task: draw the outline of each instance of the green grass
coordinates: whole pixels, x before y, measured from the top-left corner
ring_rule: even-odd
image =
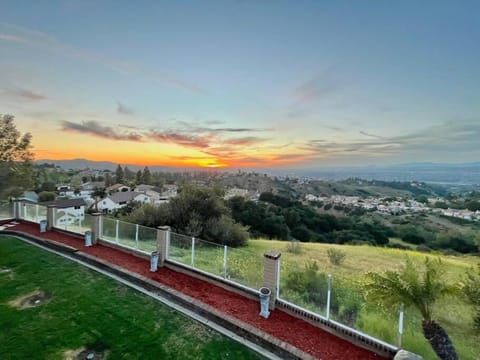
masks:
[[[14,359],[62,359],[65,351],[99,343],[109,349],[109,359],[256,359],[261,357],[250,350],[146,296],[93,271],[11,237],[0,236],[0,268],[11,268],[11,273],[0,273],[0,356],[1,360]],[[51,295],[51,300],[42,306],[26,309],[19,309],[9,306],[10,301],[38,289]]]

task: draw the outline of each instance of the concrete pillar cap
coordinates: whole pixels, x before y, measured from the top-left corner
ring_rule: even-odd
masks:
[[[264,257],[275,260],[279,259],[281,255],[281,253],[276,251],[271,250],[264,252]]]

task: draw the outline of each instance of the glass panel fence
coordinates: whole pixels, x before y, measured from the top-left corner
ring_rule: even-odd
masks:
[[[101,235],[101,239],[108,241],[115,242],[116,242],[116,220],[103,216],[101,227],[102,230]]]
[[[359,280],[344,279],[341,273],[342,269],[328,268],[330,265],[320,267],[318,262],[295,263],[296,257],[285,252],[282,256],[279,296],[282,299],[334,321],[372,336],[391,344],[396,344],[398,335],[398,320],[399,312],[394,309],[387,310],[376,304],[369,304],[365,301],[363,288],[359,274]],[[330,297],[328,292],[330,287]]]
[[[280,275],[279,297],[284,300],[323,316],[327,316],[326,312],[328,295],[328,283],[329,279],[327,273],[320,271],[316,262],[312,262],[304,264],[297,260],[295,256],[288,256],[291,254],[285,253],[281,256]]]
[[[156,229],[138,225],[138,249],[142,251],[145,251],[150,253],[157,250],[157,231]]]
[[[192,237],[172,232],[170,232],[170,238],[168,252],[168,259],[190,266],[192,265]]]
[[[122,245],[133,248],[137,247],[136,246],[136,225],[134,224],[121,221],[118,221],[118,240],[117,242]]]
[[[55,209],[55,223],[54,227],[60,229],[82,234],[84,233],[84,220],[85,216],[83,212],[77,211],[79,210],[68,208],[63,209]]]
[[[247,287],[252,288],[257,290],[263,286],[263,278],[264,262],[263,255],[245,250],[240,248],[228,248],[227,254],[226,277],[230,280],[241,284]]]
[[[38,205],[36,204],[23,203],[22,212],[22,218],[29,221],[35,222],[39,223],[38,216]]]
[[[194,254],[194,267],[212,274],[219,276],[224,277],[224,263],[225,247],[221,245],[215,243],[209,242],[199,239],[195,239]]]
[[[38,205],[38,210],[36,210],[37,220],[39,222],[42,220],[47,220],[47,207],[43,205]]]

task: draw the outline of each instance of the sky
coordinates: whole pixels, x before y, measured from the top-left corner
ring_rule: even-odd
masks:
[[[39,159],[84,159],[110,161],[122,164],[246,168],[316,168],[338,166],[384,165],[415,162],[472,162],[480,159],[480,1],[249,1],[135,1],[99,0],[25,1],[0,1],[0,113],[14,114],[18,129],[32,133],[35,157]]]

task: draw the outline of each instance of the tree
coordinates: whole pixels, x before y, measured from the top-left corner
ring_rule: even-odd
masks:
[[[51,201],[55,200],[56,194],[53,192],[43,191],[39,193],[38,197],[38,201],[40,202],[44,202]]]
[[[148,167],[145,167],[143,171],[142,179],[144,184],[150,184],[151,182],[151,175],[150,171]]]
[[[23,191],[32,188],[34,183],[33,176],[33,167],[32,163],[33,155],[31,151],[31,133],[21,134],[17,129],[14,123],[14,116],[6,114],[0,116],[0,195],[18,195]]]
[[[116,174],[116,183],[122,183],[124,179],[124,172],[120,164],[117,167],[115,174]]]
[[[124,177],[126,181],[133,181],[135,178],[135,172],[131,170],[126,166],[125,165],[124,172]]]
[[[445,360],[454,360],[458,359],[455,349],[448,335],[441,325],[432,319],[433,310],[437,301],[442,297],[456,292],[457,288],[445,282],[444,273],[440,259],[436,260],[425,259],[424,267],[423,271],[419,270],[411,260],[407,258],[404,268],[399,271],[387,271],[381,274],[375,273],[367,273],[366,296],[368,300],[379,302],[387,306],[397,306],[403,303],[407,307],[412,307],[417,309],[423,318],[422,323],[422,327],[424,336],[440,359]]]
[[[138,170],[136,174],[136,184],[138,185],[142,184],[143,179],[142,172],[141,170]]]
[[[112,185],[113,185],[113,180],[109,172],[107,172],[105,176],[105,186],[108,187]]]
[[[80,176],[79,175],[74,175],[70,181],[71,188],[74,190],[80,190],[82,184],[82,180]]]

